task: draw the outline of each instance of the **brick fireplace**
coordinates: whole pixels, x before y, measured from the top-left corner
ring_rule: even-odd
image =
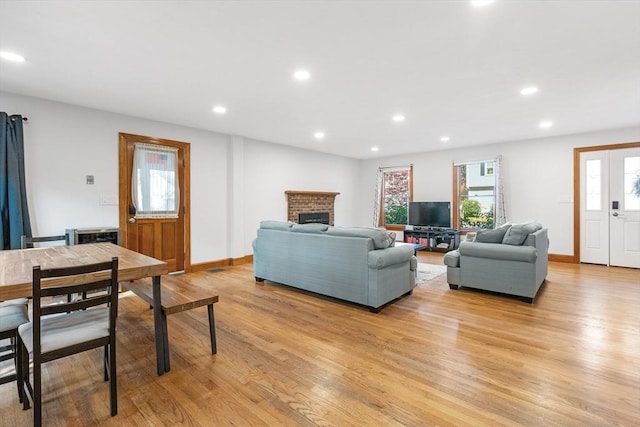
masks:
[[[335,192],[298,191],[288,190],[285,193],[287,197],[287,215],[288,221],[299,223],[299,214],[327,212],[329,215],[329,224],[334,226],[334,207],[335,197],[341,193]]]

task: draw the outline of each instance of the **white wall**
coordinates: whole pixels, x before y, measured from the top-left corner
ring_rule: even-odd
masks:
[[[244,164],[245,170],[245,234],[253,239],[261,220],[269,219],[287,221],[287,202],[285,191],[293,190],[339,192],[335,199],[335,226],[360,225],[357,209],[360,204],[360,194],[362,189],[358,187],[359,177],[360,161],[276,144],[272,144],[246,139]],[[374,185],[370,183],[364,190],[373,194]],[[252,253],[250,241],[245,253]]]
[[[573,255],[573,148],[578,147],[640,141],[640,127],[431,152],[366,160],[357,160],[232,136],[12,94],[0,92],[0,110],[29,117],[25,130],[26,181],[33,229],[35,234],[45,235],[62,233],[67,228],[118,225],[118,207],[100,205],[100,196],[118,196],[118,132],[124,132],[191,143],[192,263],[199,263],[252,254],[251,243],[261,219],[286,219],[286,190],[333,191],[341,193],[335,199],[336,225],[371,225],[376,171],[379,166],[414,165],[414,201],[441,201],[452,200],[452,162],[488,160],[502,154],[508,219],[514,222],[536,219],[550,228],[551,253]],[[89,174],[95,176],[95,185],[87,185],[84,177]]]
[[[25,126],[25,161],[28,201],[34,235],[62,234],[66,228],[108,226],[118,226],[118,205],[100,205],[100,196],[118,196],[118,132],[124,132],[191,143],[191,225],[192,263],[207,262],[252,254],[251,243],[261,219],[286,219],[286,200],[283,191],[292,189],[341,192],[336,199],[336,223],[352,225],[357,217],[355,206],[360,206],[357,191],[359,161],[299,149],[132,117],[29,97],[0,92],[0,110],[12,114],[20,114],[30,119]],[[85,175],[95,175],[95,185],[85,184]]]
[[[580,147],[640,141],[640,127],[505,143],[421,153],[363,161],[360,179],[363,186],[374,181],[378,167],[414,164],[414,201],[452,201],[452,164],[456,162],[490,160],[502,154],[505,200],[508,220],[514,222],[537,220],[549,228],[550,244],[550,253],[573,255],[573,148]],[[372,200],[363,200],[361,208],[362,215],[360,219],[363,223],[369,220]]]

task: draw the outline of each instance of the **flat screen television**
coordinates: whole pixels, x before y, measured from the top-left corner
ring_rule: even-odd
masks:
[[[408,220],[408,224],[416,226],[429,226],[449,228],[451,227],[451,202],[409,202]]]

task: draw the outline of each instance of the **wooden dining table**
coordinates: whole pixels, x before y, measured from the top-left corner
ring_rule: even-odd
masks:
[[[151,277],[152,284],[155,344],[156,348],[157,370],[159,376],[169,371],[170,366],[168,362],[169,355],[161,309],[161,275],[168,273],[168,266],[165,262],[110,243],[92,243],[77,245],[57,246],[0,251],[0,301],[14,298],[31,297],[32,293],[32,271],[34,266],[39,266],[43,269],[64,267],[108,261],[113,257],[118,257],[118,282],[126,282]],[[50,286],[60,282],[49,282]]]

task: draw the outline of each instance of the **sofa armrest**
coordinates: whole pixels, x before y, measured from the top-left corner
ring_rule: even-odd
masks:
[[[537,258],[537,253],[536,248],[529,246],[518,246],[495,243],[465,242],[461,242],[458,250],[462,259],[469,257],[515,261],[534,263]]]
[[[368,252],[368,257],[367,261],[370,268],[375,268],[380,269],[389,266],[405,262],[409,262],[414,253],[413,247],[404,245],[402,246],[392,247],[384,249],[373,250]]]

